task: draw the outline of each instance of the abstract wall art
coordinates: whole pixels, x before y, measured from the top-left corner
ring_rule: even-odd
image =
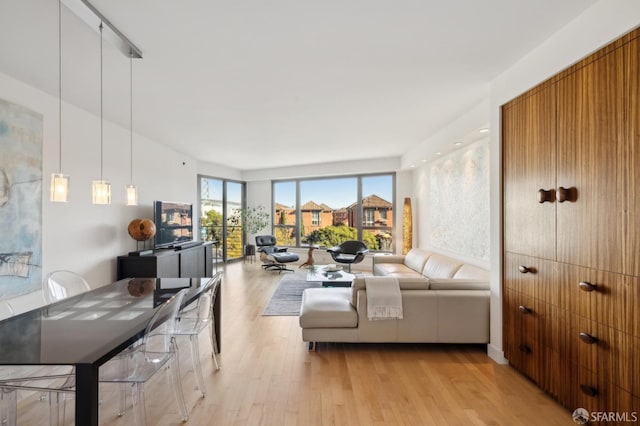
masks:
[[[429,183],[429,218],[432,246],[437,249],[484,261],[490,261],[490,246],[489,229],[490,225],[489,194],[490,161],[488,141],[482,141],[455,152],[433,164],[430,170]]]
[[[42,144],[43,124],[42,115],[23,107],[0,99],[0,299],[35,291],[41,287],[42,273]]]

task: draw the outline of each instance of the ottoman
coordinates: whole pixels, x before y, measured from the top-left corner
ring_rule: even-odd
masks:
[[[265,270],[270,269],[276,270],[280,272],[287,271],[294,272],[293,270],[286,267],[286,263],[294,262],[299,260],[298,254],[285,252],[275,252],[267,254],[267,258],[271,258],[271,260],[266,262],[262,266]]]
[[[309,350],[314,349],[314,340],[352,342],[357,340],[358,315],[355,308],[351,303],[351,288],[310,288],[303,291],[299,322],[302,332],[303,341],[309,342]]]

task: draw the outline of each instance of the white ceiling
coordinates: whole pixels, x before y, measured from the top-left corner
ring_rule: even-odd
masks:
[[[209,0],[95,0],[91,3],[143,51],[143,59],[134,62],[134,131],[201,160],[245,170],[356,159],[400,157],[487,96],[490,81],[596,1],[592,0],[340,0],[313,1],[303,0],[239,0],[228,2]],[[0,4],[0,71],[57,96],[57,2],[53,0],[20,0]],[[63,16],[63,99],[91,111],[99,113],[99,40],[97,34],[65,8]],[[105,117],[129,128],[129,59],[109,46],[104,57]]]

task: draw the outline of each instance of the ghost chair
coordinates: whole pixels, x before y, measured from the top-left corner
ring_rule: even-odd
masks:
[[[190,341],[190,346],[191,356],[198,387],[201,392],[203,397],[206,396],[206,389],[202,372],[198,340],[201,332],[208,329],[212,347],[212,356],[216,370],[220,369],[216,356],[218,349],[216,341],[215,326],[215,319],[213,313],[213,308],[218,290],[221,283],[221,274],[217,274],[214,279],[215,280],[211,288],[200,296],[195,303],[190,304],[181,310],[179,317],[174,333],[177,336],[188,336]]]
[[[90,286],[84,277],[72,271],[64,270],[57,270],[48,274],[43,281],[42,290],[46,304],[51,304],[67,298],[81,294],[91,290]],[[75,385],[75,377],[71,377],[63,386],[69,388]],[[64,400],[68,396],[63,393],[61,396],[63,401],[62,410],[62,417],[64,420],[65,412]],[[42,394],[41,399],[46,399],[46,394]],[[74,373],[73,367],[70,374]]]
[[[140,426],[147,425],[146,414],[144,384],[159,371],[168,367],[176,400],[183,421],[189,419],[183,393],[174,332],[179,311],[184,297],[189,289],[183,289],[162,305],[156,312],[147,325],[143,336],[137,345],[124,351],[117,357],[109,361],[100,367],[100,383],[130,384],[131,388],[135,424]],[[125,392],[120,392],[121,414],[124,410]]]
[[[67,369],[59,374],[42,374],[44,367],[34,366],[1,366],[0,371],[0,423],[4,426],[15,426],[17,422],[17,394],[18,390],[38,391],[45,392],[45,397],[48,395],[50,416],[50,425],[57,426],[60,419],[59,407],[64,393],[74,393],[73,376]],[[14,315],[14,310],[7,301],[0,300],[0,320]],[[64,409],[62,419],[64,423]],[[50,366],[47,371],[52,371]]]
[[[46,304],[50,304],[66,298],[74,296],[91,290],[91,288],[85,279],[80,275],[72,271],[60,270],[49,273],[43,282],[43,292]]]

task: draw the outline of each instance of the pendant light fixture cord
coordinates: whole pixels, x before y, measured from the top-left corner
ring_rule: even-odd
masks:
[[[132,102],[133,94],[133,73],[132,69],[133,59],[133,50],[130,53],[130,183],[133,184],[133,167],[132,163],[133,149],[133,100]]]
[[[100,180],[103,181],[103,23],[101,22],[99,26],[100,32]]]
[[[61,51],[62,47],[61,24],[61,0],[58,0],[58,13],[59,35],[58,39],[59,45],[59,96],[59,167],[58,169],[59,173],[62,173],[62,53]]]

